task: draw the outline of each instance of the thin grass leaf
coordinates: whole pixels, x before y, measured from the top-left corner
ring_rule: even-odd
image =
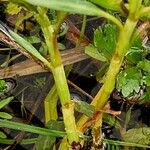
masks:
[[[115,140],[103,139],[103,142],[110,145],[115,145],[122,146],[135,147],[149,148],[150,148],[150,146],[146,145],[139,144],[130,142],[117,141]]]
[[[12,116],[9,114],[5,112],[0,112],[0,118],[7,119],[12,119]]]
[[[38,139],[35,146],[36,146],[36,150],[52,150],[53,147],[55,143],[56,139],[55,137],[51,137],[47,136],[39,135]],[[54,130],[64,131],[65,128],[64,125],[63,121],[60,121],[50,120],[46,125],[47,128]]]
[[[131,119],[132,107],[130,107],[128,111],[126,113],[125,120],[124,127],[126,130],[126,128],[129,123]]]
[[[9,103],[11,102],[9,101],[12,101],[14,97],[9,97],[0,101],[0,109],[7,105]]]
[[[38,134],[43,135],[45,135],[55,137],[63,137],[67,134],[65,132],[53,130],[48,129],[34,126],[30,125],[28,125],[24,124],[11,121],[7,121],[7,120],[0,119],[0,127],[4,127],[12,129],[24,131]]]
[[[52,69],[52,66],[50,64],[50,62],[49,62],[35,49],[32,45],[19,35],[11,30],[9,30],[10,33],[14,40],[20,45],[28,51],[28,52],[41,61],[47,66],[51,69]]]
[[[4,133],[0,131],[0,139],[4,139],[8,137],[4,134]]]
[[[37,142],[37,138],[33,138],[29,139],[23,139],[20,144],[22,145],[26,145],[33,144]],[[1,139],[0,137],[0,143],[3,144],[8,144],[9,145],[14,143],[15,141],[16,140],[8,139]]]

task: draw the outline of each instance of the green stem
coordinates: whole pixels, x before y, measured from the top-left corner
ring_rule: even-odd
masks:
[[[36,16],[37,20],[41,26],[48,49],[49,53],[50,53],[50,57],[53,68],[53,70],[52,72],[54,77],[55,83],[59,97],[61,102],[62,108],[63,117],[66,131],[67,133],[67,137],[69,141],[70,145],[73,141],[78,142],[79,140],[79,135],[77,131],[76,126],[74,114],[74,106],[70,99],[70,94],[66,78],[64,68],[62,62],[60,53],[58,49],[57,41],[57,37],[55,32],[54,29],[55,27],[52,26],[48,18],[42,8],[38,7],[39,15]]]
[[[115,86],[115,83],[116,77],[119,72],[120,68],[122,64],[123,59],[129,48],[130,42],[132,36],[137,23],[137,21],[133,21],[128,18],[123,28],[120,32],[119,38],[117,43],[116,48],[115,54],[114,54],[110,63],[110,65],[108,71],[106,75],[105,81],[102,87],[93,100],[91,104],[95,106],[97,110],[102,109],[107,102]],[[84,125],[88,118],[84,116],[79,120],[78,124],[78,128],[81,132],[84,129]]]
[[[118,73],[122,64],[123,59],[129,48],[131,38],[134,31],[135,27],[137,23],[137,21],[133,21],[129,19],[127,19],[126,24],[124,26],[123,30],[121,30],[118,42],[116,48],[115,54],[114,54],[110,63],[110,65],[108,71],[106,75],[105,81],[101,89],[98,93],[94,99],[92,103],[92,105],[96,106],[97,109],[99,109],[103,108],[107,101],[115,86],[115,80]]]
[[[138,15],[139,18],[144,17],[145,15],[145,17],[150,14],[150,7],[145,7],[141,9]]]
[[[139,10],[141,6],[142,0],[130,0],[129,3],[129,10],[130,16],[136,17],[135,16]]]
[[[86,26],[86,22],[87,16],[85,14],[83,17],[83,21],[81,29],[80,36],[77,46],[80,45],[81,42],[83,37],[84,37],[85,30]]]
[[[105,17],[103,18],[107,19],[111,21],[118,26],[119,29],[121,30],[123,27],[122,23],[115,17],[112,15],[106,12],[104,12],[100,10],[99,11],[96,16]]]

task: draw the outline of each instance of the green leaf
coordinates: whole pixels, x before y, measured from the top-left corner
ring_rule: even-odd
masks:
[[[70,13],[76,13],[88,15],[97,15],[102,14],[102,17],[105,13],[105,12],[101,10],[97,7],[91,3],[87,1],[75,0],[50,0],[52,1],[46,0],[31,0],[33,1],[29,0],[24,0],[24,2],[27,2],[31,4],[36,6],[40,6],[56,10],[69,12]]]
[[[72,100],[75,102],[75,109],[79,112],[84,114],[85,115],[89,117],[92,117],[95,111],[95,107],[83,101],[76,100]]]
[[[150,1],[148,0],[144,0],[143,3],[144,6],[150,6]]]
[[[100,84],[102,81],[103,77],[107,71],[109,66],[110,65],[106,62],[107,63],[103,63],[99,69],[96,74],[96,79]]]
[[[132,63],[137,64],[138,62],[143,60],[143,53],[144,55],[143,50],[142,40],[138,33],[138,32],[139,31],[135,32],[131,41],[131,46],[129,47],[131,47],[127,53],[126,56],[127,61],[131,62]]]
[[[150,146],[146,145],[139,144],[132,142],[128,142],[113,140],[107,139],[103,139],[103,142],[107,144],[116,145],[124,146],[129,147],[137,147],[146,148],[150,148]]]
[[[47,128],[55,130],[64,131],[65,131],[65,128],[64,123],[65,122],[61,121],[50,120],[46,125]]]
[[[142,76],[141,72],[135,67],[133,67],[128,69],[127,69],[123,71],[118,75],[117,80],[117,86],[116,86],[118,91],[122,93],[124,97],[128,97],[129,95],[134,93],[134,92],[138,93],[140,89]]]
[[[92,2],[100,6],[101,7],[105,8],[106,9],[117,11],[120,11],[121,9],[121,0],[89,0]]]
[[[116,26],[111,24],[107,24],[102,27],[99,27],[99,28],[95,30],[94,35],[94,43],[95,47],[97,47],[99,52],[103,54],[103,56],[107,58],[107,60],[110,60],[112,56],[114,53],[118,37],[119,33],[119,32]]]
[[[4,91],[6,88],[6,84],[5,80],[0,80],[0,93]]]
[[[47,61],[34,47],[28,42],[23,38],[16,33],[10,30],[9,31],[11,35],[15,40],[15,41],[28,51],[28,52],[41,61],[46,65],[52,68],[50,64],[51,63]]]
[[[53,146],[56,140],[56,139],[55,137],[51,137],[47,136],[39,135],[38,139],[36,143],[36,149],[39,150],[49,150],[53,149]],[[64,128],[64,123],[62,121],[58,121],[53,120],[49,121],[46,125],[49,129],[55,130],[64,131],[65,127]]]
[[[7,13],[8,13],[12,15],[18,14],[21,10],[22,8],[16,4],[10,2],[10,4],[9,2],[6,9]]]
[[[125,116],[124,128],[126,129],[128,124],[129,124],[129,123],[131,119],[132,107],[130,107],[126,113]]]
[[[0,118],[7,119],[12,119],[12,116],[9,114],[4,112],[0,112]]]
[[[0,138],[4,139],[8,137],[4,134],[4,133],[0,131]]]
[[[149,103],[150,101],[150,87],[147,87],[146,90],[147,91],[143,93],[145,94],[141,96],[140,99],[139,104]]]
[[[122,25],[120,21],[119,21],[113,16],[102,10],[94,5],[90,2],[83,0],[85,1],[81,0],[51,0],[52,1],[46,0],[31,0],[33,1],[29,0],[24,0],[24,1],[29,3],[33,5],[45,7],[51,9],[57,10],[59,11],[63,11],[71,13],[75,13],[87,15],[94,16],[98,16],[103,17],[109,19],[115,23],[120,27],[122,28]]]
[[[127,61],[134,64],[137,64],[138,62],[143,60],[143,51],[142,50],[134,49],[133,50],[133,46],[129,51],[127,55],[126,56]]]
[[[150,61],[146,59],[144,59],[144,60],[139,62],[137,65],[137,67],[138,67],[143,70],[143,71],[148,72],[150,73]]]
[[[107,61],[107,60],[103,55],[103,53],[100,53],[97,48],[92,45],[89,45],[85,47],[85,53],[94,58],[101,61]]]
[[[146,73],[145,80],[145,84],[148,86],[150,86],[150,73],[148,73],[147,75]]]
[[[30,53],[37,58],[42,61],[46,60],[45,59],[32,45],[23,38],[16,33],[10,30],[9,30],[12,37],[23,47]]]
[[[126,132],[124,136],[124,140],[127,142],[137,143],[138,144],[149,145],[150,143],[150,137],[149,139],[150,135],[150,128],[146,127],[141,128],[131,129]]]
[[[131,49],[134,48],[135,49],[136,47],[137,50],[141,50],[143,47],[143,39],[141,38],[138,30],[135,30],[137,31],[133,34],[133,38],[131,40]]]
[[[122,94],[126,97],[127,97],[135,91],[137,94],[139,92],[140,88],[140,82],[137,80],[130,80],[126,81],[129,82],[125,85],[126,86],[122,88]]]
[[[121,128],[121,126],[118,119],[111,115],[104,113],[103,116],[103,121],[108,124],[116,128]]]
[[[67,134],[64,132],[60,131],[52,130],[45,128],[38,127],[34,126],[21,123],[11,121],[0,119],[0,127],[4,127],[12,129],[24,131],[38,134],[43,135],[49,136],[52,137],[63,137]]]
[[[9,102],[10,104],[10,100],[11,101],[15,98],[13,97],[9,97],[0,101],[0,109],[7,105]]]
[[[41,41],[41,46],[39,50],[40,54],[43,56],[47,56],[48,55],[48,51],[46,43],[42,42]]]
[[[29,43],[33,44],[37,43],[41,43],[41,39],[39,37],[35,36],[30,36],[25,38]]]
[[[65,50],[66,48],[64,44],[60,43],[58,43],[58,46],[59,50]]]
[[[21,24],[23,24],[25,20],[27,20],[33,16],[35,14],[32,12],[27,12],[26,10],[26,14],[22,15],[18,17],[17,18],[15,25],[15,28],[16,30],[20,28]]]
[[[32,0],[25,0],[21,1],[15,0],[10,0],[16,3],[22,3],[27,2],[26,4],[28,3],[37,6],[39,6],[55,10],[60,11],[65,11],[65,12],[81,14],[93,16],[97,16],[106,18],[110,20],[116,24],[117,24],[119,28],[122,28],[122,23],[117,19],[113,16],[97,7],[93,4],[91,2],[80,0],[50,0]]]
[[[38,139],[35,145],[36,149],[37,150],[52,150],[53,148],[53,146],[56,140],[56,138],[47,136],[39,135]]]

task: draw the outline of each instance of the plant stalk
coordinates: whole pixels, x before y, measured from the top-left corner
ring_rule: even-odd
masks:
[[[111,94],[115,87],[115,83],[116,77],[119,72],[120,68],[122,64],[123,59],[129,48],[130,42],[131,39],[135,28],[137,23],[137,21],[134,21],[129,18],[128,18],[124,26],[120,31],[120,33],[118,41],[116,47],[115,53],[112,58],[108,71],[106,74],[106,76],[105,81],[103,85],[93,100],[91,104],[92,105],[98,110],[103,108],[107,102]],[[85,130],[86,124],[86,123],[88,120],[89,119],[85,116],[83,116],[79,121],[77,125],[78,125],[78,130],[81,131]]]
[[[57,40],[57,36],[54,30],[55,27],[52,26],[46,14],[43,9],[39,7],[38,9],[39,15],[36,16],[37,20],[41,26],[48,49],[50,55],[50,59],[53,67],[53,71],[52,72],[54,77],[55,83],[59,97],[61,102],[62,108],[63,117],[65,126],[65,129],[67,133],[67,137],[69,141],[70,145],[73,141],[78,142],[79,140],[79,135],[77,131],[76,126],[74,114],[74,105],[71,101],[70,94],[66,78],[64,68],[62,62],[60,53],[58,49]]]

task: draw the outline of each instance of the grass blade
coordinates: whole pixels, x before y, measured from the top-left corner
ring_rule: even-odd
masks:
[[[9,97],[0,101],[0,109],[7,105],[9,102],[10,104],[11,99],[12,101],[14,97]]]
[[[53,130],[48,129],[34,126],[30,125],[28,125],[24,124],[11,121],[0,119],[0,127],[4,127],[12,129],[24,131],[38,134],[43,135],[45,135],[55,137],[63,137],[67,134],[65,132]]]
[[[32,138],[28,139],[24,139],[21,141],[21,145],[24,145],[33,144],[37,142],[37,138]],[[1,139],[0,137],[0,143],[3,144],[8,144],[9,145],[14,143],[16,141],[12,139]]]
[[[111,140],[107,139],[103,139],[103,142],[110,145],[110,144],[113,145],[123,146],[134,147],[139,147],[146,148],[150,148],[150,146],[146,145],[144,145],[135,143],[120,141]]]
[[[50,62],[49,62],[35,49],[32,45],[19,35],[11,30],[9,30],[10,33],[14,40],[21,46],[27,50],[27,52],[28,52],[38,59],[42,62],[48,67],[51,69],[52,69],[52,66],[50,64]]]

